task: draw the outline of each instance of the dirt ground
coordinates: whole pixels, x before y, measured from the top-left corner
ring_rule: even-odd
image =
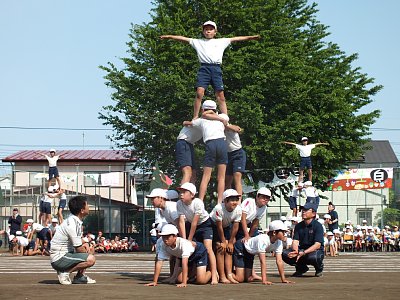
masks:
[[[156,287],[147,287],[143,285],[152,280],[152,274],[122,272],[94,273],[90,275],[97,280],[97,284],[91,285],[77,285],[63,286],[59,284],[55,273],[12,273],[0,272],[0,299],[135,299],[197,299],[255,299],[300,299],[306,297],[314,299],[399,299],[400,295],[399,281],[400,277],[400,272],[385,272],[385,270],[379,270],[375,272],[358,270],[353,273],[351,267],[346,271],[336,271],[326,272],[322,278],[313,277],[313,272],[302,278],[290,278],[291,273],[287,272],[288,278],[296,282],[290,285],[279,283],[279,277],[275,272],[268,274],[269,280],[276,283],[271,286],[263,286],[258,282],[233,285],[233,284],[226,285],[220,284],[216,286],[207,285],[203,286],[190,285],[185,288],[178,288],[173,285],[160,284]],[[121,258],[102,256],[97,258],[99,264],[114,259],[121,260]],[[10,260],[15,258],[0,256],[0,270],[5,270],[5,259]],[[36,261],[29,261],[38,265],[49,263],[42,258],[28,258]],[[140,255],[128,259],[148,262],[149,257],[142,257]],[[365,259],[366,266],[371,263],[371,259]],[[335,259],[346,259],[346,257],[339,257]],[[398,264],[397,258],[394,263]]]

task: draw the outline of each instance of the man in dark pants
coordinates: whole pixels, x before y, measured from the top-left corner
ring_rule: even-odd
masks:
[[[328,213],[331,217],[331,218],[328,223],[328,227],[329,231],[333,232],[336,229],[338,229],[338,214],[335,210],[335,205],[331,202],[329,202],[328,209]]]
[[[16,235],[16,232],[21,230],[22,217],[19,215],[18,210],[19,209],[15,208],[14,207],[12,216],[10,216],[8,222],[10,230],[10,234],[15,235]]]
[[[283,260],[288,264],[296,266],[296,271],[292,276],[300,277],[309,270],[308,265],[312,265],[315,269],[315,277],[322,277],[323,267],[324,251],[323,226],[317,221],[315,219],[317,209],[315,204],[311,203],[307,203],[301,207],[302,217],[303,221],[299,223],[295,226],[293,240],[292,248],[285,250],[282,255]]]

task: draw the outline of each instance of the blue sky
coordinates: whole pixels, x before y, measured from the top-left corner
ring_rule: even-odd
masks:
[[[111,143],[105,137],[109,131],[24,130],[1,128],[10,126],[19,127],[105,128],[97,117],[102,106],[111,104],[110,95],[111,91],[105,86],[103,77],[105,73],[97,67],[110,61],[119,65],[118,57],[125,57],[129,31],[131,23],[139,24],[150,20],[150,1],[138,0],[120,0],[116,1],[96,0],[41,1],[19,0],[17,1],[0,1],[0,85],[1,109],[0,128],[0,159],[19,150],[56,148],[57,149],[108,149]],[[395,89],[400,86],[398,71],[400,67],[400,41],[398,37],[400,1],[394,0],[377,1],[373,0],[318,0],[320,12],[316,15],[323,24],[330,26],[328,40],[335,42],[348,54],[359,53],[359,59],[354,64],[385,87],[366,110],[378,109],[382,110],[382,116],[372,128],[400,129],[400,123],[397,116],[397,94]],[[400,130],[373,130],[372,139],[389,139],[396,153],[400,157]]]

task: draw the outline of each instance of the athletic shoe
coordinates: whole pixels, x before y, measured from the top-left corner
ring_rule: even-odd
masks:
[[[92,279],[89,277],[85,275],[83,275],[79,276],[80,277],[75,276],[72,282],[74,284],[95,284],[96,282],[96,280]]]
[[[302,277],[309,269],[307,266],[306,269],[299,270],[295,270],[297,271],[291,276],[294,277]]]
[[[69,272],[61,272],[57,271],[58,279],[60,283],[60,284],[64,285],[68,285],[72,284],[71,280],[69,276]]]
[[[323,275],[323,271],[322,270],[320,271],[316,271],[315,273],[315,277],[322,277]]]

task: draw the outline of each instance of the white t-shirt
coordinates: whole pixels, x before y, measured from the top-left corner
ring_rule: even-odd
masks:
[[[225,131],[226,140],[228,151],[228,152],[232,152],[238,150],[242,148],[242,146],[239,134],[233,130],[227,129]]]
[[[229,227],[232,223],[239,222],[240,222],[242,213],[242,210],[240,206],[238,206],[231,212],[227,211],[226,206],[225,208],[225,203],[221,203],[216,205],[210,214],[210,218],[215,222],[220,221],[222,221],[222,227],[224,228]]]
[[[161,209],[159,208],[155,208],[155,223],[158,224],[167,223],[167,222],[163,216],[161,214]]]
[[[202,132],[200,128],[192,126],[184,126],[178,135],[177,140],[184,140],[189,143],[194,144],[202,138]]]
[[[163,242],[161,244],[158,250],[157,257],[158,260],[165,260],[169,259],[171,255],[175,257],[182,258],[186,258],[190,257],[190,255],[194,253],[195,249],[191,241],[184,239],[180,237],[177,237],[176,242],[176,247],[172,248],[168,246]]]
[[[28,246],[29,242],[30,241],[26,238],[22,236],[17,236],[16,239],[17,237],[17,241],[18,245],[25,247]]]
[[[295,146],[300,152],[300,156],[303,157],[309,157],[311,156],[311,152],[314,147],[315,149],[315,144],[302,145],[296,144]]]
[[[257,207],[256,203],[254,198],[247,198],[241,203],[242,212],[246,214],[246,219],[247,223],[251,223],[255,219],[259,219],[259,220],[265,215],[267,207],[266,205],[261,207]]]
[[[153,227],[150,231],[150,235],[153,236],[157,236],[157,230],[154,228]]]
[[[307,197],[318,197],[319,195],[316,188],[312,186],[311,186],[309,187],[308,187],[304,189],[306,196]]]
[[[52,203],[54,198],[49,197],[46,193],[43,198],[43,202],[48,203]]]
[[[36,223],[32,223],[31,227],[34,232],[39,232],[45,227],[41,225],[42,224]]]
[[[200,63],[217,64],[222,64],[222,60],[224,51],[231,43],[230,38],[222,38],[216,39],[190,39],[190,45],[196,50]]]
[[[45,156],[49,163],[49,167],[56,167],[57,165],[57,161],[59,158],[60,157],[56,155],[52,157],[47,155],[45,155]]]
[[[204,143],[205,142],[221,138],[225,138],[225,127],[223,123],[217,120],[209,120],[201,118],[199,118],[192,121],[193,126],[201,129]]]
[[[82,221],[78,217],[74,215],[70,215],[62,224],[56,227],[56,231],[51,242],[50,255],[51,262],[57,261],[67,253],[74,253],[76,247],[82,246]]]
[[[160,216],[163,217],[166,221],[166,222],[171,224],[178,225],[179,213],[178,215],[177,206],[177,202],[167,201],[166,200],[166,205],[164,209],[160,209]]]
[[[299,195],[299,190],[297,186],[294,186],[292,190],[290,196],[293,197],[297,198]]]
[[[251,254],[255,255],[261,253],[271,252],[275,252],[277,254],[282,254],[283,250],[283,245],[281,240],[277,240],[275,243],[271,243],[270,238],[267,234],[261,234],[259,235],[251,238],[244,243],[246,250]]]
[[[189,206],[185,204],[180,200],[177,203],[177,211],[179,216],[183,215],[187,219],[185,220],[191,223],[192,223],[193,219],[195,215],[199,215],[200,217],[198,222],[198,226],[199,225],[205,222],[209,217],[209,213],[205,210],[204,203],[201,199],[197,198],[194,198]]]

